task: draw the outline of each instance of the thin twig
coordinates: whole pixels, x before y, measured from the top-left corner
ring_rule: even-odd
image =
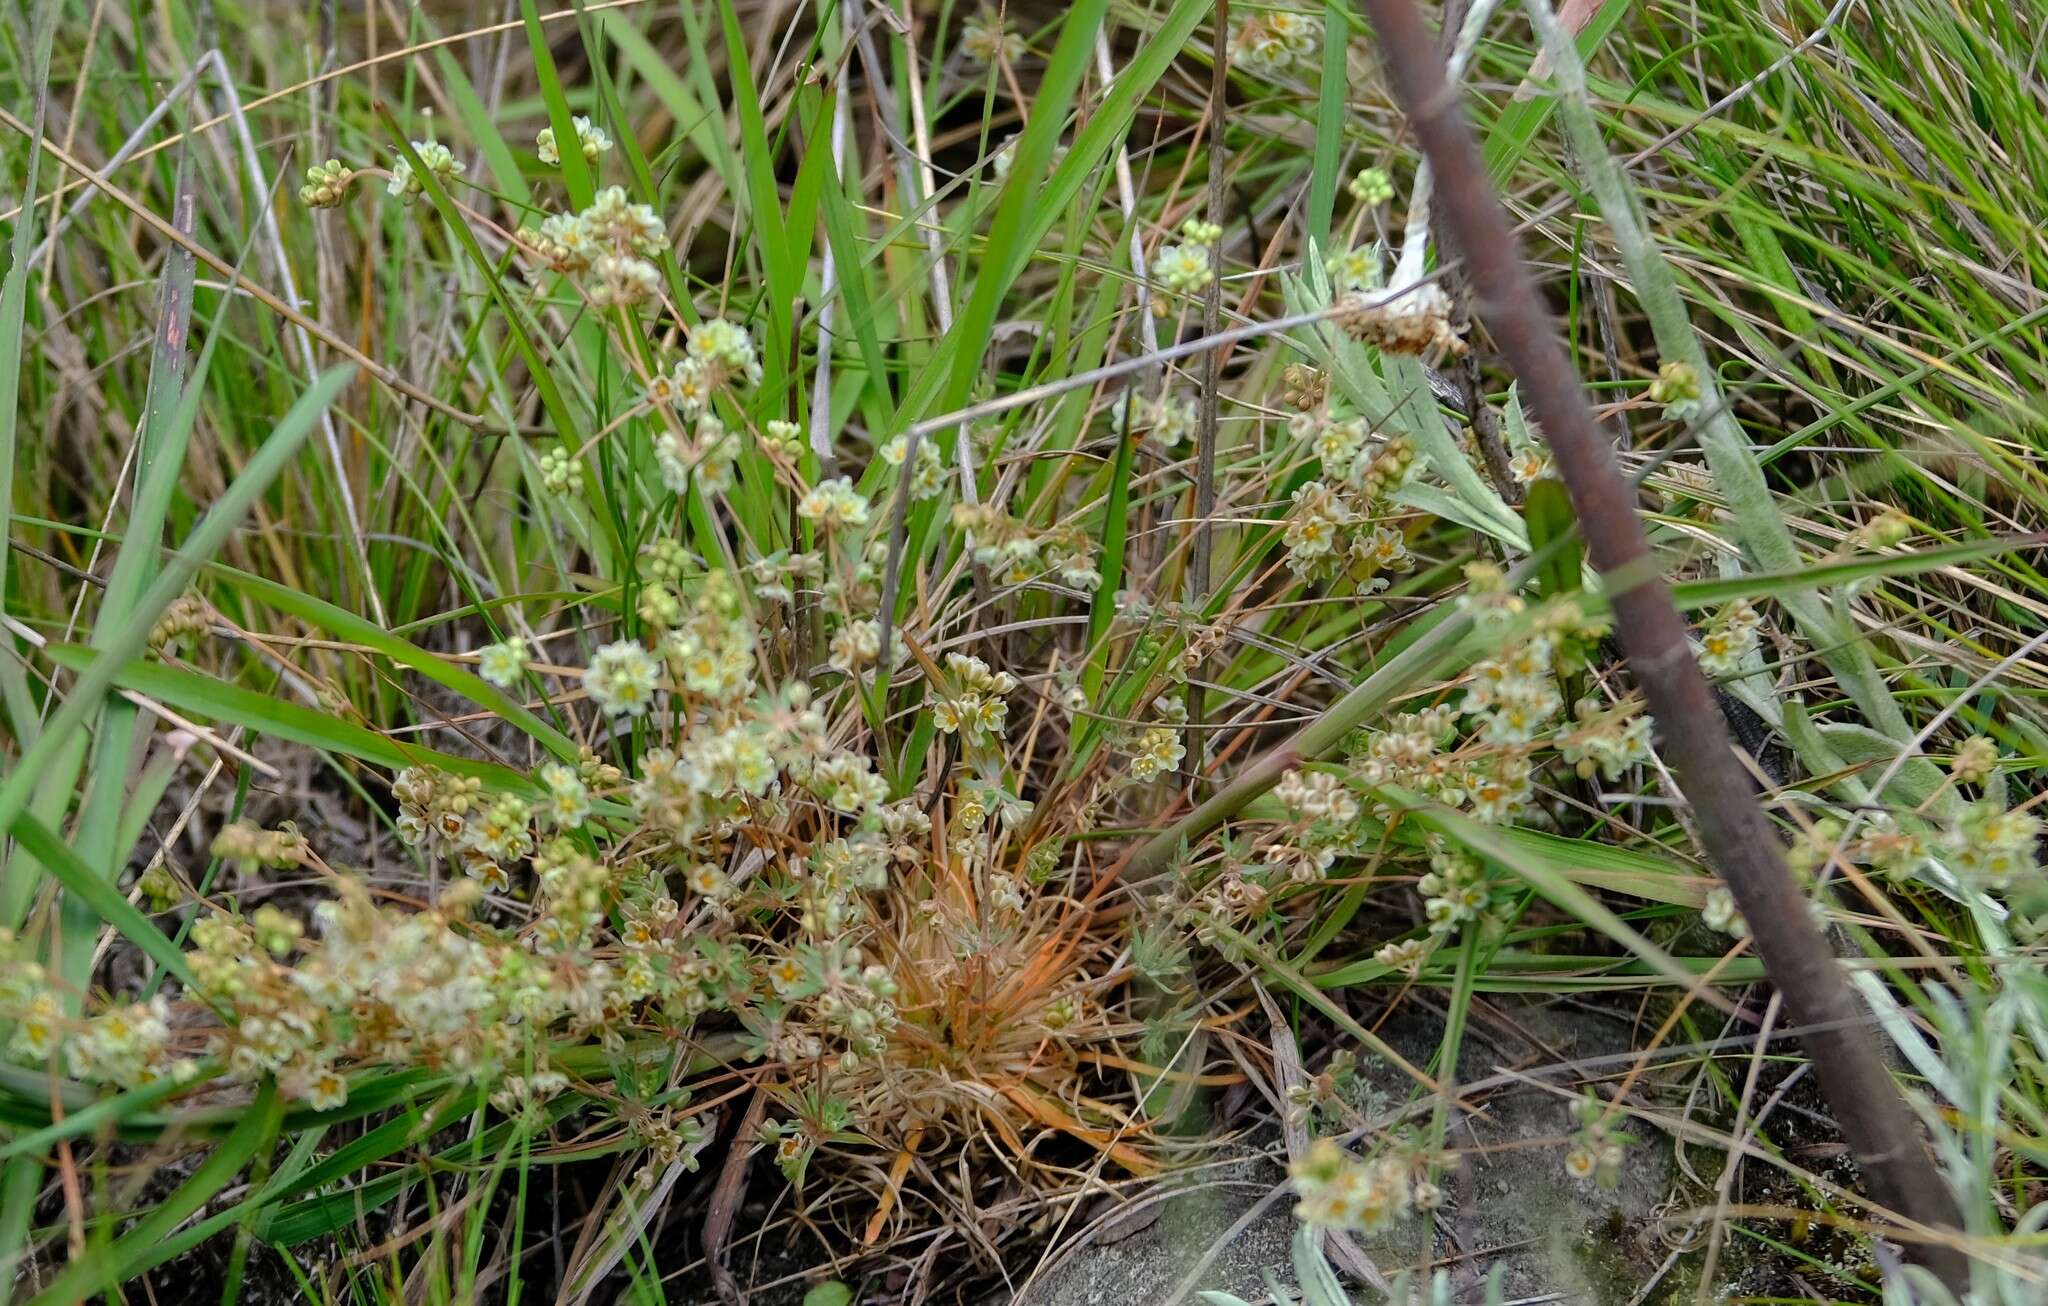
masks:
[[[1732,754],[1724,723],[1687,641],[1686,628],[1656,572],[1625,482],[1531,276],[1428,31],[1412,0],[1365,0],[1393,87],[1437,176],[1445,227],[1462,253],[1483,317],[1522,386],[1566,482],[1594,563],[1604,573],[1626,572],[1611,592],[1616,631],[1695,815],[1702,842],[1749,924],[1756,949],[1796,1021],[1806,1025],[1846,1021],[1857,1009],[1856,1000],[1783,860],[1779,839]],[[1872,1039],[1829,1031],[1806,1038],[1806,1049],[1872,1192],[1882,1204],[1931,1229],[1961,1228],[1953,1198],[1941,1184],[1926,1181],[1930,1165],[1913,1120]],[[1913,1253],[1959,1293],[1968,1279],[1967,1261],[1953,1245],[1916,1242]]]
[[[737,1127],[711,1196],[703,1231],[703,1242],[712,1280],[722,1300],[734,1306],[743,1306],[746,1299],[725,1261],[726,1244],[744,1192],[747,1164],[768,1100],[766,1090],[757,1087]]]

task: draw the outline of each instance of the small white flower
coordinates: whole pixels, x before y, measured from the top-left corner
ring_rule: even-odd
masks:
[[[854,487],[850,478],[842,476],[828,480],[813,488],[800,499],[797,506],[798,515],[825,528],[846,527],[859,528],[867,525],[870,518],[870,504]]]
[[[758,384],[762,371],[752,339],[743,327],[723,319],[712,318],[690,330],[686,354],[709,372],[726,379],[742,379],[751,384]]]
[[[416,141],[411,144],[423,167],[444,187],[455,177],[465,171],[465,165],[454,157],[448,147],[436,141]],[[401,154],[393,166],[386,192],[409,204],[424,192],[424,182],[414,172],[410,160]]]
[[[638,642],[618,641],[598,649],[583,676],[584,684],[592,699],[606,714],[614,716],[640,716],[648,710],[657,686],[659,669],[655,660]]]
[[[1153,277],[1166,289],[1175,293],[1192,294],[1207,288],[1214,279],[1208,248],[1194,244],[1175,244],[1162,247],[1154,257],[1151,269]]]
[[[344,1077],[330,1067],[323,1066],[308,1077],[305,1083],[304,1099],[316,1111],[336,1110],[345,1105],[347,1100],[347,1083]]]
[[[528,649],[525,640],[516,637],[485,646],[478,651],[478,674],[487,682],[501,689],[509,688],[518,683],[527,669]]]
[[[608,134],[585,116],[575,115],[572,120],[582,154],[586,161],[594,163],[599,155],[610,150],[613,143]],[[554,129],[550,126],[542,129],[536,140],[537,154],[543,163],[554,165],[561,161]]]
[[[1131,764],[1130,775],[1136,781],[1147,782],[1178,767],[1185,755],[1185,748],[1181,741],[1179,733],[1170,727],[1160,726],[1147,729],[1138,741]]]
[[[1726,887],[1718,887],[1710,891],[1702,911],[1703,922],[1711,929],[1738,939],[1748,937],[1747,926],[1736,906],[1732,893]]]
[[[588,790],[576,768],[562,763],[551,763],[541,767],[538,774],[547,796],[540,809],[545,818],[558,828],[574,829],[581,826],[589,811]]]
[[[879,623],[873,620],[849,621],[833,636],[830,647],[830,665],[836,669],[850,674],[874,662],[880,651],[880,638]]]

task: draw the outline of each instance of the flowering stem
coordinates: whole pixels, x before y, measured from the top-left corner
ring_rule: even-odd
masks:
[[[1785,862],[1775,832],[1734,758],[1723,721],[1687,641],[1686,629],[1660,577],[1642,564],[1650,552],[1630,494],[1526,265],[1424,21],[1412,0],[1365,0],[1393,89],[1434,169],[1443,226],[1464,256],[1479,309],[1548,438],[1597,568],[1607,573],[1629,566],[1632,578],[1611,590],[1617,632],[1693,811],[1702,842],[1748,921],[1759,955],[1797,1024],[1827,1027],[1806,1037],[1806,1048],[1874,1198],[1922,1227],[1958,1229],[1961,1221],[1947,1187],[1927,1179],[1929,1162],[1905,1103],[1885,1068],[1878,1043],[1856,1019],[1861,1011]],[[1931,1241],[1913,1243],[1913,1254],[1959,1294],[1968,1278],[1967,1260],[1955,1246]]]
[[[1332,752],[1351,732],[1408,689],[1440,672],[1473,627],[1469,616],[1445,607],[1436,619],[1438,623],[1376,669],[1367,678],[1282,745],[1266,753],[1216,793],[1172,825],[1140,846],[1123,864],[1106,875],[1128,885],[1141,884],[1171,869],[1180,851],[1239,812],[1245,805],[1274,786],[1287,771]]]

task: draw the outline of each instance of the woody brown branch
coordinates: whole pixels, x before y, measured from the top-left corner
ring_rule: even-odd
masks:
[[[1811,1028],[1803,1042],[1873,1198],[1908,1220],[1935,1231],[1960,1228],[1953,1196],[1937,1178],[1915,1124],[1834,956],[1785,864],[1778,837],[1736,760],[1708,685],[1688,645],[1685,626],[1653,568],[1638,565],[1628,572],[1639,579],[1612,594],[1616,629],[1709,856],[1748,922],[1758,954],[1796,1023]],[[1436,174],[1438,213],[1470,277],[1477,308],[1550,444],[1596,566],[1608,575],[1648,558],[1649,546],[1623,479],[1526,264],[1444,70],[1443,60],[1413,0],[1364,0],[1394,92]],[[1966,1283],[1968,1262],[1956,1247],[1939,1239],[1911,1243],[1912,1254],[1958,1293]]]

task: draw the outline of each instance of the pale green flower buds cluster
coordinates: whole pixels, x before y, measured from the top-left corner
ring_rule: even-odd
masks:
[[[1648,396],[1651,401],[1664,406],[1664,417],[1674,421],[1685,421],[1697,414],[1702,394],[1701,378],[1691,365],[1679,360],[1667,360],[1660,366],[1657,378],[1649,385]]]
[[[569,449],[557,447],[543,452],[539,460],[539,471],[543,486],[551,494],[581,495],[584,477],[582,465]]]
[[[339,207],[354,176],[354,171],[337,160],[331,159],[321,164],[315,164],[306,171],[304,184],[298,193],[301,202],[313,209],[326,209]]]
[[[147,637],[147,647],[160,655],[169,654],[204,637],[209,629],[208,610],[204,600],[193,594],[185,594],[174,600],[151,627]]]
[[[211,851],[215,857],[249,875],[266,868],[278,869],[301,864],[308,852],[307,843],[294,827],[287,825],[275,830],[266,830],[248,821],[238,821],[223,827],[212,842]]]
[[[807,450],[801,425],[782,419],[771,419],[765,423],[760,439],[764,448],[783,457],[794,460],[799,457]]]
[[[1395,192],[1391,178],[1385,169],[1375,166],[1370,166],[1360,170],[1349,183],[1347,189],[1354,199],[1369,206],[1379,206],[1393,200]]]
[[[578,280],[592,303],[600,307],[634,305],[659,296],[661,285],[658,269],[650,261],[669,246],[665,225],[649,206],[630,201],[622,187],[610,186],[598,192],[589,206],[576,215],[554,214],[537,226],[521,228],[518,239],[550,270]]]

